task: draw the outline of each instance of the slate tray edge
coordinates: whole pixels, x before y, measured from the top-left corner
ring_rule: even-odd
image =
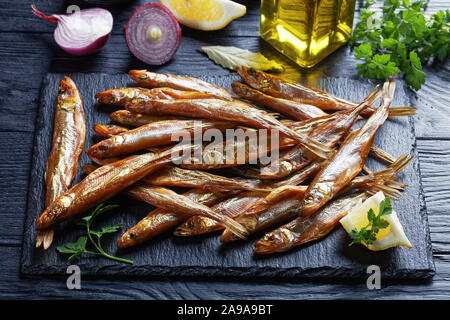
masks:
[[[35,194],[34,184],[38,183],[37,179],[38,179],[37,175],[32,173],[35,167],[35,162],[38,156],[39,152],[39,145],[38,141],[39,133],[39,122],[41,121],[42,117],[41,113],[44,105],[43,101],[44,91],[51,76],[51,73],[47,73],[43,79],[41,85],[39,100],[39,106],[35,124],[33,143],[32,160],[30,166],[30,171],[28,189],[27,201],[26,210],[26,214],[24,222],[24,228],[22,249],[21,262],[21,273],[26,273],[27,266],[31,265],[32,262],[31,253],[25,249],[33,245],[30,243],[32,238],[31,236],[34,232],[34,227],[33,215],[29,212],[33,197]]]
[[[342,267],[338,270],[331,267],[307,268],[308,269],[296,268],[290,268],[260,267],[255,272],[255,268],[230,267],[224,268],[201,266],[173,267],[161,266],[136,265],[136,266],[123,265],[103,266],[99,271],[97,266],[78,264],[82,273],[91,276],[99,276],[125,278],[128,277],[150,277],[155,276],[175,279],[190,277],[199,277],[204,279],[233,277],[241,279],[311,279],[315,278],[332,279],[342,279],[346,280],[355,279],[367,279],[368,275],[366,270],[344,267]],[[431,279],[435,273],[434,269],[426,269],[402,270],[381,270],[382,279],[396,280],[413,279]],[[66,266],[24,265],[22,268],[23,275],[34,276],[54,276],[66,274],[66,270],[70,263]],[[127,274],[130,276],[123,276]]]
[[[429,265],[429,269],[433,272],[431,272],[433,277],[436,272],[436,268],[433,256],[432,242],[431,239],[429,221],[428,217],[428,213],[423,185],[422,178],[420,162],[418,155],[417,143],[417,139],[415,131],[415,122],[413,117],[409,117],[408,121],[409,121],[412,134],[414,138],[413,153],[417,160],[417,166],[419,179],[420,201],[421,206],[419,211],[425,221],[426,238],[427,248],[427,258]],[[415,98],[411,99],[412,105],[416,105],[417,97],[416,93],[413,97]],[[405,89],[411,92],[413,91],[409,87]]]

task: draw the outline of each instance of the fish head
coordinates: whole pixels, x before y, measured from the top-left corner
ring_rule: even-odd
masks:
[[[290,247],[289,243],[290,243],[289,239],[292,238],[291,231],[284,228],[280,228],[276,230],[266,234],[263,238],[255,243],[254,252],[258,254],[268,254],[276,252],[282,252],[288,250]]]

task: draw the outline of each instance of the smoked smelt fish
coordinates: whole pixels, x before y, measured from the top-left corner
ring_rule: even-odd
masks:
[[[153,186],[168,187],[182,187],[203,190],[206,192],[224,193],[229,192],[247,191],[251,190],[268,192],[269,190],[265,188],[263,183],[258,179],[229,178],[222,176],[199,170],[189,170],[170,165],[169,165],[141,179],[141,181]],[[99,167],[95,165],[84,165],[83,170],[88,174],[97,169]]]
[[[171,120],[182,120],[182,118],[174,116],[168,116],[148,115],[137,113],[132,112],[125,110],[117,110],[117,111],[110,113],[110,119],[113,121],[123,125],[133,127],[137,127],[158,121]]]
[[[242,83],[236,83],[236,82],[231,84],[233,90],[239,97],[259,105],[265,106],[290,118],[296,120],[304,120],[324,116],[328,114],[316,106],[300,103],[295,101],[271,96],[257,90],[253,89]]]
[[[295,145],[295,141],[285,138],[278,139],[277,135],[274,142],[271,135],[260,135],[260,132],[253,129],[247,129],[242,131],[242,136],[236,138],[233,136],[223,141],[215,141],[201,150],[203,152],[196,154],[192,154],[191,158],[182,163],[180,166],[187,169],[205,170],[231,167],[238,166],[242,164],[255,164],[259,162],[262,157],[267,156],[272,152],[280,150],[284,150]],[[261,140],[265,140],[266,145],[259,144],[259,148],[255,148]]]
[[[160,99],[199,99],[212,98],[216,98],[216,95],[215,95],[211,93],[207,93],[195,91],[191,91],[179,90],[167,87],[156,87],[158,88],[154,88],[150,89],[150,93],[151,93],[155,96]]]
[[[250,150],[250,146],[258,143],[260,138],[256,130],[254,136],[250,134],[248,139],[235,139],[227,140],[225,144],[226,148],[223,148],[224,144],[220,141],[215,145],[211,145],[209,149],[203,150],[202,161],[195,161],[192,159],[189,164],[182,164],[186,168],[203,170],[214,168],[235,166],[241,163],[229,160],[238,160],[244,149],[245,153],[244,159],[246,163],[252,163],[258,160],[261,155],[261,150]],[[274,179],[283,177],[294,171],[299,170],[301,166],[291,166],[288,168],[283,164],[287,161],[291,162],[296,161],[305,160],[305,152],[297,146],[277,160],[272,161],[272,166],[263,169],[263,178],[268,179]],[[326,116],[303,121],[289,123],[288,126],[292,129],[305,135],[311,135],[320,128],[330,128],[334,127],[333,123],[350,114],[349,110]],[[111,114],[113,120],[124,117],[126,121],[119,120],[118,122],[126,125],[139,126],[154,122],[160,119],[161,116],[155,116],[133,113],[122,109]],[[110,137],[122,132],[128,131],[128,129],[115,125],[101,125],[97,124],[93,128],[99,136]],[[268,140],[267,150],[264,154],[266,155],[273,151],[272,149],[276,147],[281,151],[286,149],[295,145],[295,140],[284,138],[278,141],[278,146],[272,146],[271,140]],[[391,157],[381,149],[377,148],[376,155],[389,164],[393,161]],[[336,127],[331,130],[330,135],[340,128],[338,121]],[[243,132],[244,136],[249,133],[248,128]],[[283,170],[275,169],[281,165]],[[143,119],[147,117],[152,119]]]
[[[236,71],[244,82],[253,88],[272,96],[296,101],[301,103],[313,105],[325,111],[334,111],[353,109],[358,103],[346,100],[333,95],[315,88],[310,87],[286,80],[280,77],[246,67],[240,67]],[[400,107],[389,109],[389,117],[404,116],[416,115],[416,111],[415,107]],[[366,109],[362,114],[365,115],[370,115],[377,110],[371,107]]]
[[[409,156],[407,152],[397,159],[393,161],[391,165],[385,169],[376,172],[361,176],[358,176],[353,179],[351,183],[344,187],[338,194],[344,194],[348,192],[353,188],[362,188],[367,187],[366,190],[371,192],[374,194],[382,190],[385,194],[389,194],[389,197],[394,200],[401,196],[401,193],[397,193],[396,190],[404,189],[408,185],[394,181],[399,173],[411,162],[414,156]]]
[[[214,205],[211,209],[219,214],[228,216],[234,219],[238,217],[240,213],[245,211],[248,206],[262,198],[264,198],[267,192],[246,191],[248,192],[242,192],[236,195]],[[193,216],[188,219],[182,224],[175,229],[173,234],[176,236],[195,236],[225,229],[222,225],[216,221],[202,216]]]
[[[101,137],[109,138],[116,135],[129,131],[127,128],[113,124],[108,124],[104,125],[100,124],[96,124],[93,128],[95,133]]]
[[[268,191],[261,186],[261,182],[257,179],[244,179],[235,177],[231,178],[226,177],[199,170],[190,170],[181,168],[174,166],[168,166],[146,177],[142,180],[156,186],[162,186],[183,187],[203,189],[203,190],[213,192],[227,192],[237,190]]]
[[[109,105],[123,106],[127,103],[133,99],[142,99],[144,100],[149,99],[153,99],[158,98],[151,93],[150,89],[146,88],[132,87],[122,87],[120,88],[116,88],[103,91],[96,94],[95,97],[99,103]]]
[[[309,133],[312,138],[329,147],[333,147],[342,139],[346,136],[357,120],[359,115],[375,101],[378,97],[380,92],[375,88],[360,105],[347,111],[336,112],[331,116],[324,117],[327,121],[315,128]],[[298,170],[302,168],[313,161],[315,157],[297,146],[261,170],[261,178],[269,179],[280,178]],[[311,122],[315,122],[318,120],[312,119]]]
[[[134,100],[126,105],[126,109],[132,112],[157,115],[163,114],[189,117],[193,117],[216,120],[226,120],[241,123],[246,126],[253,127],[257,129],[265,129],[278,132],[282,136],[293,139],[310,152],[322,158],[328,158],[332,150],[305,135],[299,133],[283,124],[268,113],[253,107],[243,102],[235,100],[229,101],[218,99],[189,99],[169,100],[161,99],[159,100],[149,100],[145,101],[139,100]]]
[[[156,208],[150,212],[134,226],[126,231],[119,239],[117,243],[118,248],[126,248],[138,245],[153,238],[154,237],[171,229],[187,220],[190,216],[182,213],[160,208]],[[186,192],[182,195],[193,201],[207,206],[211,206],[223,200],[227,195],[227,193],[216,193],[206,192],[201,189],[194,189]]]
[[[67,76],[60,82],[54,118],[54,126],[52,146],[47,162],[45,175],[46,193],[45,205],[48,206],[56,199],[68,190],[75,176],[79,157],[83,150],[85,139],[85,120],[82,99],[78,90],[74,82]],[[53,237],[53,229],[46,229],[37,231],[36,244],[36,248],[42,245],[45,250],[51,245]]]
[[[211,146],[211,154],[204,150],[202,162],[194,161],[184,165],[186,168],[197,169],[206,169],[238,165],[238,163],[230,163],[229,159],[238,159],[239,151],[246,150],[245,159],[246,163],[251,163],[258,159],[259,154],[251,152],[248,148],[250,144],[257,144],[259,137],[254,137],[250,135],[249,139],[238,141],[233,140],[234,147],[223,150],[220,155],[220,159],[215,146]],[[305,121],[289,123],[288,126],[299,133],[309,135],[326,125],[330,127],[330,123],[338,121],[339,115],[347,115],[348,111],[344,111],[330,115]],[[125,125],[136,126],[140,126],[162,120],[164,116],[159,116],[140,114],[124,110],[120,110],[110,114],[111,119]],[[295,147],[292,151],[273,163],[270,168],[265,169],[263,178],[276,179],[289,174],[289,170],[270,170],[277,167],[277,163],[283,165],[285,161],[296,161],[297,158],[304,158],[305,153],[301,147]],[[96,125],[95,129],[98,134],[106,137],[116,135],[116,132],[122,131],[127,131],[127,129],[112,125]],[[295,140],[284,138],[279,141],[278,149],[282,150],[295,145]],[[384,160],[388,155],[381,150],[378,149],[377,155],[383,155]],[[298,166],[292,166],[291,172],[301,168]],[[266,154],[272,151],[270,142]],[[235,153],[234,156],[228,154],[231,149]],[[223,143],[219,142],[216,147],[220,147]],[[227,140],[226,146],[230,145]],[[243,134],[247,134],[246,130]]]
[[[236,218],[246,229],[249,235],[250,235],[267,228],[290,220],[298,215],[299,209],[301,206],[302,199],[307,188],[307,186],[289,186],[288,188],[284,188],[287,192],[278,199],[265,210],[250,214],[245,213]],[[225,230],[220,237],[222,244],[239,240],[237,237]]]
[[[307,188],[306,186],[298,186],[286,185],[275,189],[263,199],[256,202],[235,220],[242,224],[247,230],[249,235],[288,220],[301,214],[302,206],[301,202]],[[390,167],[368,175],[355,177],[340,193],[339,196],[350,191],[356,190],[370,194],[382,191],[392,199],[397,199],[402,195],[401,191],[407,186],[395,181],[399,172],[413,159],[406,154],[398,158]],[[221,242],[231,242],[239,239],[225,229],[221,237]],[[334,215],[331,224],[325,224],[332,228],[342,216]],[[332,212],[327,209],[326,221],[330,222]],[[320,231],[323,235],[327,233],[328,229],[326,227]],[[320,213],[318,221],[322,221],[324,216]],[[325,226],[318,223],[317,230]],[[300,221],[316,221],[315,219],[307,220],[306,218]]]
[[[146,202],[156,207],[161,208],[184,215],[193,216],[202,216],[213,220],[229,230],[239,238],[245,239],[246,235],[246,229],[236,222],[229,216],[218,213],[205,205],[192,200],[188,197],[177,193],[168,188],[153,186],[140,182],[125,190],[125,194],[129,195],[135,199]]]
[[[383,124],[388,116],[389,110],[389,106],[392,100],[395,89],[395,80],[390,81],[386,81],[383,87],[383,96],[381,104],[377,111],[370,116],[361,128],[351,133],[345,140],[338,151],[314,178],[306,192],[302,208],[302,215],[307,215],[311,214],[317,210],[330,200],[355,177],[360,173],[365,163],[373,141],[378,130]]]
[[[95,98],[97,98],[99,103],[109,105],[124,106],[133,99],[145,100],[160,99],[192,99],[215,98],[216,96],[212,94],[193,91],[185,91],[168,88],[154,88],[152,89],[136,87],[123,87],[119,88],[115,88],[103,91],[96,94]]]
[[[318,211],[310,216],[297,218],[283,226],[276,229],[268,233],[261,239],[255,243],[254,252],[257,254],[270,254],[276,252],[284,252],[302,244],[308,242],[322,238],[329,233],[348,212],[370,196],[366,191],[361,193],[353,194],[336,199],[330,202]]]
[[[150,153],[134,156],[100,167],[92,172],[79,183],[71,188],[53,201],[45,210],[36,222],[36,230],[42,230],[53,227],[56,224],[84,212],[100,203],[109,199],[124,189],[133,184],[147,175],[170,163],[175,159],[182,156],[176,153],[193,148],[193,146],[178,146],[158,154]]]
[[[139,127],[113,136],[107,139],[101,141],[91,147],[87,152],[91,160],[110,158],[143,150],[150,147],[161,146],[177,143],[179,138],[187,134],[192,135],[196,132],[203,132],[209,129],[213,129],[224,130],[228,128],[232,128],[236,124],[226,121],[202,120],[167,120],[163,121],[153,122]]]
[[[270,192],[263,192],[249,191],[240,193],[221,202],[211,208],[215,211],[227,215],[235,219],[244,214],[248,209],[264,200]],[[195,216],[190,218],[175,230],[174,235],[181,236],[192,236],[211,232],[224,229],[223,227],[214,220],[199,216]],[[313,163],[302,170],[295,173],[288,177],[277,181],[271,180],[265,184],[266,187],[271,188],[277,188],[290,185],[291,186],[295,186],[299,184],[316,172],[321,166],[317,163]],[[301,204],[301,200],[300,198],[295,211],[297,212],[298,208]],[[306,188],[301,186],[298,188],[303,188],[303,194]]]
[[[202,170],[235,167],[244,164],[262,164],[271,160],[266,158],[264,162],[260,159],[269,155],[273,156],[275,151],[283,151],[294,146],[301,149],[302,147],[297,145],[293,139],[275,136],[274,142],[272,135],[261,134],[258,130],[247,128],[238,128],[241,130],[241,135],[226,137],[225,142],[219,141],[211,143],[208,147],[203,149],[201,155],[193,155],[190,161],[180,164],[184,168]],[[310,135],[313,131],[326,123],[333,121],[334,117],[322,117],[312,121],[306,121],[291,123],[288,126],[295,131],[304,135]],[[260,144],[262,140],[266,144]],[[258,177],[260,176],[258,171]]]
[[[375,179],[377,183],[369,182],[373,177],[368,177],[366,184],[356,192],[347,195],[339,196],[331,201],[311,215],[298,217],[290,222],[268,233],[261,239],[255,243],[254,252],[257,254],[270,254],[276,252],[285,252],[303,244],[323,238],[333,230],[342,218],[346,216],[353,208],[359,205],[365,200],[375,193],[381,190],[390,198],[396,198],[400,196],[405,185],[401,184],[396,185],[394,180],[398,171],[402,169],[412,158],[399,158],[398,163],[393,165],[392,175],[386,175],[383,171],[378,172],[379,176]]]
[[[192,208],[197,206],[191,202],[193,201],[203,205],[210,206],[228,197],[241,191],[236,190],[225,192],[210,192],[204,189],[193,189],[186,192],[182,195],[178,195],[167,189],[159,187],[151,186],[164,175],[170,176],[170,170],[168,171],[164,168],[155,173],[143,178],[140,182],[122,191],[125,194],[137,200],[149,203],[158,207],[153,210],[136,225],[124,233],[118,241],[118,248],[124,248],[133,246],[148,240],[182,223],[192,215]],[[94,165],[86,165],[82,167],[88,175],[99,167]],[[213,214],[203,207],[202,209],[208,211],[209,217],[215,218],[215,213]],[[218,215],[215,221],[222,219]],[[195,215],[202,212],[194,211]],[[186,202],[191,205],[186,207]],[[197,180],[197,186],[200,184]]]
[[[130,70],[129,74],[133,80],[143,86],[151,88],[160,87],[168,87],[174,89],[186,91],[195,91],[203,93],[211,94],[218,98],[230,100],[234,98],[232,94],[226,90],[220,87],[196,78],[186,77],[167,74],[161,74],[150,72],[146,70]]]

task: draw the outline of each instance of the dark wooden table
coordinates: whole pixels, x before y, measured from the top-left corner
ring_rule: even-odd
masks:
[[[450,73],[450,63],[426,66],[427,84],[416,94],[418,113],[415,120],[421,175],[426,198],[436,270],[436,276],[430,281],[410,281],[382,282],[381,290],[368,290],[365,283],[360,281],[261,281],[186,279],[82,279],[81,290],[67,290],[65,279],[39,278],[24,278],[19,272],[28,184],[32,153],[32,143],[40,89],[43,75],[48,72],[68,73],[82,72],[124,73],[133,68],[149,68],[133,57],[129,52],[123,36],[123,27],[132,11],[141,0],[121,8],[111,8],[115,21],[113,33],[109,42],[100,53],[87,57],[76,57],[67,55],[55,45],[52,34],[54,26],[31,15],[30,1],[14,0],[0,0],[0,11],[0,214],[0,299],[45,299],[49,298],[108,299],[450,299],[450,293],[450,173],[450,106],[448,92]],[[271,57],[278,56],[258,35],[259,17],[259,1],[238,1],[247,5],[247,14],[222,30],[214,32],[204,32],[183,28],[182,44],[174,59],[164,66],[151,69],[156,71],[192,75],[212,74],[223,75],[230,72],[213,63],[195,49],[200,45],[231,45],[256,51],[261,51]],[[324,76],[359,78],[355,69],[356,61],[347,47],[343,47],[310,71],[300,70],[287,59],[279,58],[287,67],[285,76],[295,80],[307,80],[312,83]],[[83,8],[89,7],[83,1],[35,0],[37,7],[45,13],[63,13],[69,5],[76,4]],[[432,13],[449,7],[449,0],[431,0],[427,12]]]

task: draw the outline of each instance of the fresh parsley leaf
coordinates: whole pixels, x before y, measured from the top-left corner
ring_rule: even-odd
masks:
[[[111,226],[103,227],[101,232],[102,234],[113,233],[117,232],[122,226],[122,224],[119,224]]]
[[[377,216],[371,207],[367,213],[368,225],[364,227],[360,230],[354,229],[349,232],[349,235],[352,241],[349,245],[365,243],[367,245],[374,244],[372,243],[376,240],[376,236],[379,230],[389,227],[389,223],[386,219],[382,218],[392,213],[392,207],[390,201],[390,199],[386,197],[385,199],[380,202],[378,215]]]
[[[397,46],[398,42],[398,40],[393,38],[386,38],[379,44],[383,47],[387,49],[392,50]],[[356,58],[356,55],[355,56]]]
[[[391,61],[391,54],[376,54],[371,57],[366,57],[366,63],[358,64],[357,67],[359,73],[366,77],[370,78],[385,79],[389,76],[395,75],[400,71],[396,65],[395,62]]]
[[[85,237],[79,237],[77,241],[72,243],[67,243],[63,245],[57,247],[57,250],[62,253],[74,253],[82,251],[84,251],[86,246],[87,240],[87,238]]]
[[[123,224],[118,224],[116,225],[103,227],[101,231],[98,231],[90,230],[90,234],[97,236],[99,238],[105,234],[112,233],[114,233],[118,231],[122,225]]]
[[[412,87],[417,91],[420,87],[425,81],[426,76],[425,73],[421,71],[422,67],[420,60],[415,52],[411,52],[410,54],[409,65],[404,68],[405,70],[405,78]]]
[[[356,59],[365,60],[357,66],[357,70],[363,77],[370,78],[384,79],[388,76],[402,73],[408,84],[415,90],[419,90],[425,82],[426,76],[421,67],[434,57],[442,62],[448,57],[450,50],[449,42],[450,34],[450,14],[449,10],[438,12],[430,16],[425,16],[424,12],[429,0],[388,0],[384,1],[381,18],[372,8],[375,1],[368,0],[360,11],[360,22],[355,25],[350,43],[354,50]]]
[[[356,58],[359,59],[366,58],[366,59],[370,58],[373,54],[372,47],[370,43],[365,43],[363,44],[362,44],[358,47],[354,49],[355,55]]]
[[[56,248],[60,253],[71,254],[71,256],[67,259],[70,260],[86,251],[86,248],[87,238],[83,236],[78,238],[76,242],[63,244],[64,245],[59,246]]]
[[[104,251],[101,245],[101,239],[103,235],[113,233],[118,231],[123,224],[115,224],[117,225],[103,227],[101,231],[97,231],[90,229],[95,218],[101,213],[113,210],[119,206],[117,205],[112,205],[104,206],[101,204],[89,214],[82,218],[82,224],[86,229],[87,236],[80,236],[77,241],[73,243],[66,243],[56,248],[60,253],[72,255],[67,259],[70,260],[79,255],[84,254],[89,254],[100,255],[110,259],[132,264],[133,261],[117,257],[110,255]],[[87,250],[88,239],[90,244],[94,247],[96,251]]]
[[[369,221],[373,221],[376,217],[376,216],[372,208],[371,207],[367,213],[368,217],[368,219]]]
[[[352,229],[349,234],[349,235],[352,240],[352,242],[348,245],[350,246],[354,244],[358,244],[362,242],[361,235],[360,231],[359,231],[356,229]]]

